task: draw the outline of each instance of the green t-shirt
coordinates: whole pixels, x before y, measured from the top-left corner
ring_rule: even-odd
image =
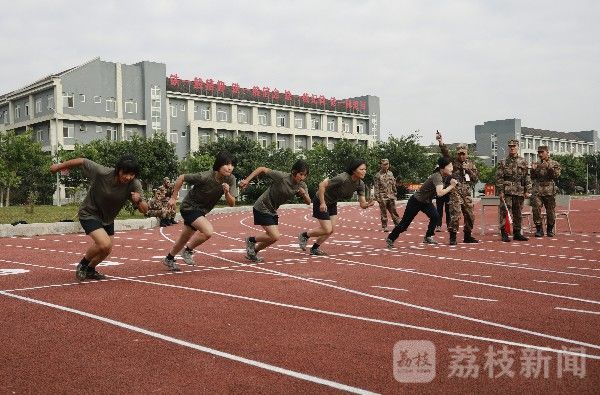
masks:
[[[292,174],[275,170],[271,170],[264,174],[273,180],[272,184],[257,200],[254,205],[254,207],[258,212],[269,213],[275,215],[278,208],[292,197],[297,194],[299,189],[302,188],[307,192],[307,187],[305,182],[293,183]]]
[[[365,185],[363,181],[359,179],[354,181],[348,173],[344,172],[337,175],[329,180],[329,183],[325,190],[324,196],[326,204],[332,204],[345,199],[351,198],[355,191],[360,196],[365,196]]]
[[[437,196],[436,188],[439,184],[443,186],[443,179],[441,174],[438,170],[426,180],[418,191],[414,193],[414,197],[419,201],[423,203],[430,203],[435,196]]]
[[[134,179],[130,182],[126,184],[119,184],[116,179],[114,169],[103,166],[88,159],[84,159],[82,169],[84,176],[88,178],[90,182],[90,187],[86,196],[80,207],[78,214],[79,219],[99,219],[105,226],[112,223],[127,200],[131,198],[131,192],[137,192],[143,196],[141,183],[138,179]]]
[[[236,180],[233,175],[227,176],[221,181],[216,180],[217,172],[210,170],[202,172],[184,175],[184,182],[193,186],[183,200],[180,207],[182,211],[201,211],[206,214],[212,210],[224,193],[222,184],[227,183],[230,188],[230,193],[237,198]]]

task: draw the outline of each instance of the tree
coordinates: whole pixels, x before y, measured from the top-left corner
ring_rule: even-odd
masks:
[[[16,203],[26,203],[27,197],[35,193],[44,197],[43,202],[51,200],[53,185],[53,178],[49,171],[51,159],[48,153],[43,152],[41,145],[32,139],[32,134],[30,130],[17,135],[13,130],[0,135],[0,195],[4,197],[4,204],[8,206],[12,197]]]
[[[428,178],[431,174],[436,166],[436,162],[439,155],[428,155],[426,147],[422,146],[418,143],[421,137],[417,132],[398,138],[392,137],[387,142],[378,144],[375,148],[374,155],[378,164],[379,159],[386,158],[390,160],[390,170],[405,183],[417,183],[422,182]]]
[[[586,182],[586,163],[584,157],[576,157],[572,154],[566,155],[553,155],[552,159],[556,160],[561,165],[561,173],[558,182],[558,187],[567,194],[572,194],[579,190],[581,191],[585,190]]]

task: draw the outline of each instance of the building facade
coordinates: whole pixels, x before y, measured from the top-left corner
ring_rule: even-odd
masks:
[[[338,140],[348,139],[370,147],[379,139],[379,98],[371,95],[342,99],[306,94],[298,95],[269,88],[241,88],[237,83],[230,84],[196,77],[192,80],[181,79],[176,75],[166,76],[166,64],[144,61],[130,65],[104,61],[97,58],[78,66],[43,78],[25,87],[0,96],[0,131],[13,130],[21,132],[31,128],[35,140],[40,142],[46,151],[55,152],[58,148],[73,149],[76,144],[85,144],[97,139],[126,140],[135,136],[147,137],[163,132],[175,146],[177,155],[181,158],[198,149],[200,145],[221,138],[246,136],[257,141],[264,147],[274,144],[278,148],[288,148],[298,151],[311,148],[318,142],[332,148]]]
[[[600,149],[600,139],[597,130],[574,132],[561,132],[522,127],[520,119],[507,119],[505,120],[487,121],[482,125],[475,125],[475,135],[477,155],[483,158],[488,165],[494,166],[507,155],[506,148],[509,140],[514,139],[520,141],[520,154],[530,163],[537,161],[537,148],[544,145],[549,147],[550,153],[559,155],[570,154],[577,156],[594,153]]]

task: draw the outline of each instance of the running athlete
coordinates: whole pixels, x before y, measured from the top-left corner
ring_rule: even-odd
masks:
[[[341,200],[350,198],[356,191],[358,195],[360,207],[364,209],[373,206],[375,202],[371,198],[368,202],[365,198],[365,185],[363,181],[367,169],[365,161],[360,159],[353,159],[347,167],[345,172],[337,175],[331,179],[327,178],[321,182],[313,203],[313,217],[318,219],[319,223],[319,227],[303,232],[299,236],[299,246],[302,250],[306,250],[307,243],[310,237],[318,237],[310,250],[310,255],[328,255],[319,248],[334,232],[337,214],[337,202]]]
[[[438,166],[434,172],[423,184],[418,191],[411,196],[408,201],[402,219],[394,228],[386,239],[387,248],[392,249],[394,241],[398,238],[399,234],[407,230],[409,226],[415,217],[420,211],[426,214],[429,219],[429,224],[423,242],[427,244],[438,244],[433,238],[434,232],[439,219],[437,211],[432,203],[432,199],[436,196],[444,196],[454,189],[458,182],[456,179],[451,179],[448,186],[444,189],[444,178],[450,175],[453,171],[453,167],[451,159],[447,157],[440,157],[438,160]]]
[[[212,170],[191,174],[182,174],[176,180],[172,195],[168,202],[169,206],[174,208],[176,204],[178,193],[184,182],[193,186],[181,203],[180,212],[184,222],[183,230],[162,263],[172,271],[181,271],[175,260],[175,255],[185,246],[181,255],[185,263],[189,265],[195,265],[192,255],[195,248],[208,240],[213,235],[213,228],[206,216],[224,194],[227,204],[231,207],[235,205],[236,187],[236,181],[232,173],[235,161],[233,157],[227,152],[219,152],[215,159]]]
[[[137,177],[140,171],[139,164],[133,155],[124,155],[113,168],[106,167],[85,158],[78,158],[51,165],[50,169],[52,173],[74,167],[81,167],[84,175],[90,182],[90,186],[86,196],[79,209],[78,214],[80,223],[85,232],[93,241],[93,245],[88,248],[76,269],[76,277],[80,280],[90,279],[99,280],[106,278],[106,276],[96,271],[96,266],[100,263],[110,254],[113,245],[111,236],[114,236],[114,220],[128,199],[134,204],[140,212],[145,214],[148,210],[148,205],[142,198],[142,185]]]
[[[278,218],[277,211],[280,205],[284,203],[294,196],[301,197],[307,205],[311,204],[311,200],[307,192],[307,187],[304,181],[307,177],[309,172],[309,165],[303,160],[298,160],[293,165],[290,173],[273,170],[266,167],[259,167],[252,172],[246,179],[242,180],[239,184],[242,189],[246,188],[251,180],[262,173],[273,180],[273,182],[262,195],[258,198],[253,207],[254,224],[262,226],[265,231],[264,235],[253,236],[246,238],[246,258],[255,262],[262,262],[262,258],[257,256],[257,252],[262,250],[276,242],[281,237],[278,228]]]

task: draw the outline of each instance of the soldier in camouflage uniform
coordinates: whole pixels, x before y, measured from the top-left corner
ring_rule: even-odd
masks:
[[[474,163],[467,158],[467,146],[461,143],[457,148],[457,154],[455,158],[451,158],[449,150],[443,142],[441,134],[438,132],[436,135],[442,155],[452,161],[453,165],[453,171],[450,177],[455,179],[459,182],[456,186],[450,193],[449,203],[450,215],[448,230],[450,234],[449,245],[457,245],[456,239],[460,220],[461,212],[464,219],[464,223],[463,232],[464,234],[463,243],[478,243],[479,241],[472,236],[472,232],[474,224],[473,202],[471,194],[472,187],[478,180],[478,171]]]
[[[167,207],[168,203],[168,202],[171,197],[173,193],[174,188],[174,184],[168,177],[164,177],[163,184],[164,189],[165,187],[165,198],[163,199],[165,207],[166,205]],[[170,226],[172,224],[177,224],[177,221],[175,220],[176,212],[175,210],[171,210],[169,211],[173,213],[166,219]]]
[[[390,165],[388,159],[381,159],[380,164],[380,171],[375,174],[374,179],[374,189],[375,199],[378,203],[380,208],[380,215],[383,231],[388,233],[387,224],[387,212],[389,212],[394,224],[397,225],[400,221],[395,205],[397,189],[396,186],[396,182],[393,173],[389,169]]]
[[[539,162],[532,164],[531,171],[531,177],[533,185],[531,200],[533,218],[536,228],[535,237],[543,237],[544,235],[542,224],[541,211],[542,205],[545,207],[547,216],[547,236],[554,237],[555,213],[556,204],[555,197],[557,191],[556,182],[560,175],[561,169],[559,163],[549,158],[549,151],[547,146],[538,146],[538,152]]]
[[[513,239],[519,241],[526,241],[529,239],[521,234],[522,225],[522,209],[524,200],[530,192],[532,187],[530,176],[528,170],[528,164],[526,160],[518,155],[518,140],[509,140],[508,145],[509,149],[509,153],[508,157],[497,165],[496,174],[496,186],[501,202],[499,206],[499,226],[503,242],[510,242],[510,238],[504,228],[506,213],[506,209],[502,201],[506,202],[506,206],[510,209],[512,214],[514,230],[514,235]]]
[[[165,190],[162,186],[157,189],[154,189],[154,195],[148,202],[149,209],[145,216],[153,216],[158,218],[160,222],[160,226],[162,227],[170,225],[166,219],[174,212],[174,209],[170,208],[163,203],[165,195]]]

